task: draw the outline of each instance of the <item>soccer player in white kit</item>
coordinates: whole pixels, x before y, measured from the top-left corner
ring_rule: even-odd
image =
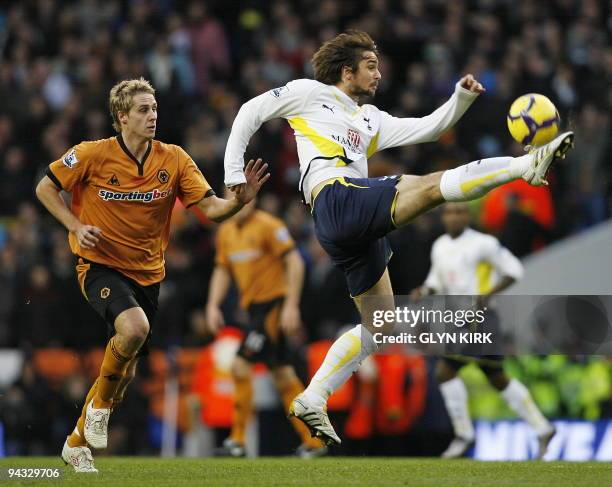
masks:
[[[568,132],[523,156],[482,159],[447,171],[420,176],[402,175],[368,178],[367,158],[378,151],[388,148],[434,141],[457,122],[485,88],[469,73],[457,83],[449,100],[429,115],[421,118],[396,118],[365,101],[374,96],[381,78],[376,45],[366,32],[347,31],[324,43],[312,58],[315,80],[299,79],[255,97],[242,106],[234,121],[225,152],[225,185],[239,194],[244,183],[244,153],[251,137],[266,120],[284,117],[295,131],[301,174],[299,187],[306,202],[312,209],[317,237],[336,265],[344,271],[350,293],[361,312],[363,297],[376,296],[385,308],[394,308],[393,293],[387,268],[391,253],[386,234],[410,221],[422,213],[446,201],[464,201],[480,197],[498,185],[521,178],[534,185],[546,184],[545,176],[552,162],[566,153],[572,145],[573,134]],[[305,422],[313,434],[330,444],[341,443],[326,414],[327,398],[348,379],[364,358],[376,350],[370,318],[362,315],[364,322],[338,338],[305,391],[293,401],[290,413]]]
[[[485,308],[491,296],[504,290],[523,277],[523,267],[519,260],[494,237],[469,228],[470,218],[469,209],[466,203],[448,203],[443,207],[442,220],[446,232],[434,242],[431,252],[431,268],[424,284],[410,294],[415,300],[432,294],[478,296],[480,309]],[[534,428],[538,437],[538,452],[535,458],[542,459],[556,430],[539,410],[527,388],[518,380],[509,378],[503,370],[503,357],[499,355],[487,355],[478,357],[458,356],[453,355],[441,358],[437,365],[436,373],[445,405],[451,420],[455,437],[443,454],[442,458],[457,458],[463,456],[474,445],[475,434],[468,408],[468,394],[464,382],[456,373],[469,362],[476,361],[493,387],[500,391],[502,396],[513,411]],[[497,320],[496,313],[487,307],[487,320]]]

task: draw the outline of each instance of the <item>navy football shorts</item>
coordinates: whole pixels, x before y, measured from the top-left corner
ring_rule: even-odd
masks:
[[[321,245],[330,256],[334,264],[345,272],[349,290],[352,297],[357,297],[370,289],[380,280],[392,255],[392,251],[386,235],[396,228],[392,218],[392,212],[397,192],[396,185],[401,177],[396,175],[377,178],[341,178],[322,188],[313,203],[313,213],[315,224],[315,232]]]

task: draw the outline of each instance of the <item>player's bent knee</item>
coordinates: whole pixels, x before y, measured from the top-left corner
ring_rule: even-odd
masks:
[[[132,344],[142,345],[146,339],[150,330],[150,326],[147,318],[141,307],[134,307],[121,312],[117,317],[115,321],[115,329],[118,335],[123,337]]]
[[[140,344],[144,343],[150,331],[150,327],[148,321],[139,321],[132,324],[131,329],[131,338],[135,341],[141,342]]]

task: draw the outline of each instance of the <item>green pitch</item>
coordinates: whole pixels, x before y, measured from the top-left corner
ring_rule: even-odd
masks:
[[[494,487],[540,486],[549,487],[578,486],[582,487],[595,486],[599,487],[612,485],[612,463],[524,462],[479,462],[464,460],[361,458],[333,457],[308,461],[290,458],[264,458],[248,460],[208,459],[167,459],[140,457],[100,457],[95,460],[100,474],[77,474],[64,466],[57,457],[14,457],[0,459],[2,483],[8,487],[12,485],[73,485],[130,487],[181,486],[302,486],[306,487],[383,486],[397,486],[466,487],[471,486]],[[24,481],[14,480],[6,481],[6,468],[62,468],[62,476],[60,480]]]

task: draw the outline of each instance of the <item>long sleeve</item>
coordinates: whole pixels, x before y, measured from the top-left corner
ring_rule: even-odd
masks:
[[[230,135],[227,143],[224,160],[225,174],[225,184],[229,187],[246,182],[244,174],[244,154],[250,139],[263,123],[274,118],[288,118],[294,116],[300,112],[306,104],[310,95],[321,84],[313,80],[302,79],[290,82],[285,86],[273,89],[250,100],[241,107],[233,123]]]
[[[444,104],[427,116],[420,118],[396,118],[383,111],[379,112],[381,117],[379,131],[375,138],[376,144],[369,154],[388,148],[434,141],[438,139],[440,135],[453,126],[459,120],[474,101],[478,95],[463,88],[457,83],[454,94]]]

